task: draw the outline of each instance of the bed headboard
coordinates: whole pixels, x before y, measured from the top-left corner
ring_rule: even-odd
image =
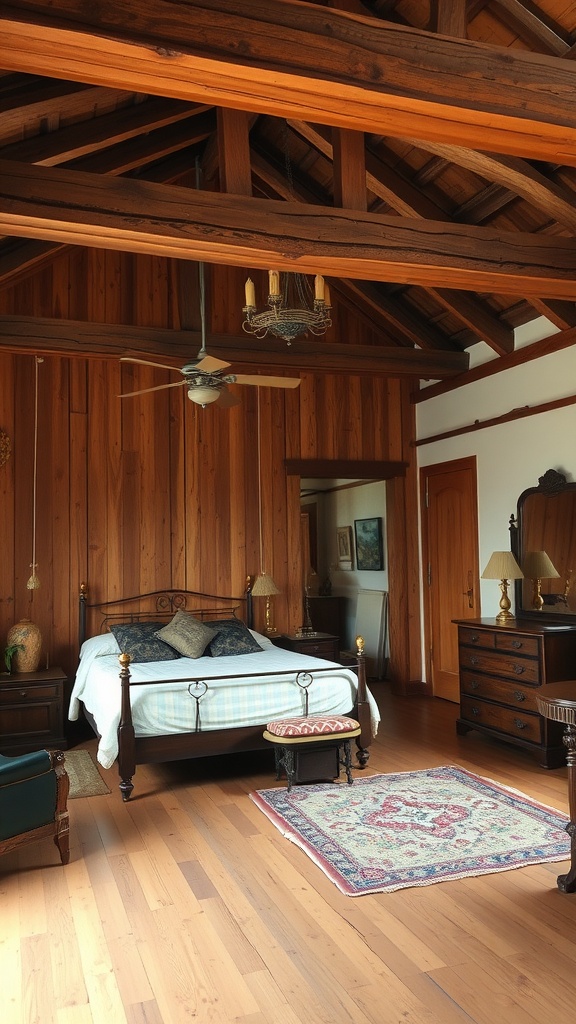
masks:
[[[253,628],[253,602],[252,595],[253,577],[247,576],[244,594],[240,597],[221,596],[183,590],[168,589],[125,598],[93,603],[88,600],[89,593],[87,583],[81,583],[79,598],[79,647],[83,644],[89,635],[106,632],[110,624],[117,623],[159,620],[168,622],[178,610],[186,611],[203,621],[219,618],[240,617],[249,628]],[[97,626],[88,633],[88,614]]]

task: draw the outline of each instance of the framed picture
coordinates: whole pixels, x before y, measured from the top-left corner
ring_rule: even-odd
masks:
[[[356,548],[356,562],[358,570],[382,570],[384,566],[383,557],[382,517],[375,518],[363,519],[354,521]]]
[[[348,526],[337,528],[337,540],[338,562],[338,568],[342,570],[352,570],[352,528]]]

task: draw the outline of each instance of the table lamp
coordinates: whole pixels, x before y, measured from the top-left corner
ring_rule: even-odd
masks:
[[[265,616],[266,626],[265,628],[266,634],[274,634],[278,631],[272,623],[271,608],[271,597],[281,592],[270,575],[266,572],[262,572],[257,576],[252,589],[252,595],[255,597],[266,597],[266,607]]]
[[[541,579],[558,578],[560,574],[555,568],[546,552],[544,551],[529,551],[523,560],[522,567],[524,577],[532,580],[533,587],[532,606],[535,610],[541,611],[544,603],[541,593]]]
[[[509,580],[523,578],[523,573],[512,553],[508,551],[494,551],[491,556],[482,574],[482,579],[495,579],[500,581],[501,598],[499,603],[500,611],[496,617],[496,622],[501,625],[512,624],[515,620],[515,616],[510,612],[511,602],[508,595]]]

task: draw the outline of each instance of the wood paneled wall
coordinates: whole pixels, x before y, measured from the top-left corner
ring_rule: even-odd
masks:
[[[168,372],[96,357],[45,355],[39,367],[37,506],[37,559],[41,590],[28,592],[32,546],[35,355],[0,351],[0,427],[12,438],[13,456],[0,471],[0,535],[3,541],[0,580],[0,639],[21,616],[33,617],[44,633],[46,658],[73,673],[77,654],[77,597],[80,580],[88,581],[92,600],[103,600],[168,587],[195,589],[210,593],[242,594],[246,575],[260,571],[258,495],[257,424],[261,424],[263,568],[272,573],[281,591],[274,604],[275,625],[284,630],[301,624],[299,478],[285,475],[284,458],[412,460],[413,421],[406,382],[306,373],[298,391],[238,387],[242,404],[229,410],[196,407],[179,387],[120,401],[118,394],[174,380]],[[167,327],[180,326],[173,265],[160,259],[93,250],[69,250],[33,277],[0,294],[1,312]],[[416,516],[415,468],[390,486],[390,590],[400,612],[391,611],[392,667],[399,689],[419,675],[418,567],[414,531],[406,531],[406,515]],[[213,318],[220,332],[234,323],[238,333],[244,274],[215,267],[209,292],[218,309]],[[264,608],[256,601],[256,625],[263,627]],[[236,315],[227,322],[221,313],[222,303]]]

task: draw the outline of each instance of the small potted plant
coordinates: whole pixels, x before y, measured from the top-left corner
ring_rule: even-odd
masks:
[[[25,650],[23,644],[12,644],[5,647],[4,652],[4,660],[8,674],[12,674],[12,659],[17,652]]]

